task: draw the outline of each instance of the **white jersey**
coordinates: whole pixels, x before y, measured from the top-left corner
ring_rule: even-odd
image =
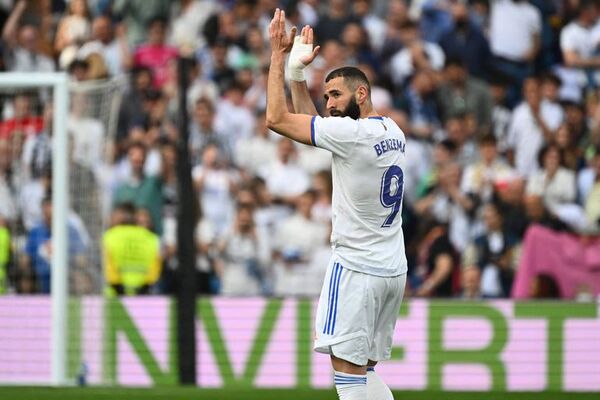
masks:
[[[332,117],[324,118],[316,116],[312,118],[311,129],[312,144],[332,152],[333,200],[332,233],[331,240],[335,255],[341,260],[344,267],[367,274],[387,277],[400,275],[407,272],[407,267],[401,217],[404,182],[405,154],[406,140],[404,134],[392,119],[381,117],[371,117],[357,120],[347,117]]]

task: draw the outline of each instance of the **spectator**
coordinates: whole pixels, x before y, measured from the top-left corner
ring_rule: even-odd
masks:
[[[127,158],[131,168],[131,172],[126,181],[122,183],[117,187],[113,196],[113,204],[118,205],[122,203],[132,203],[137,207],[147,208],[152,217],[152,224],[155,230],[158,234],[162,234],[162,192],[160,180],[156,177],[152,176],[147,176],[144,171],[144,165],[146,161],[147,151],[146,147],[140,142],[134,142],[129,147],[127,154]]]
[[[480,79],[485,79],[489,65],[491,54],[488,41],[481,30],[469,17],[468,7],[464,1],[453,1],[450,6],[453,27],[449,27],[446,31],[442,33],[439,43],[447,58],[461,60],[467,68],[470,75]]]
[[[286,138],[279,139],[277,160],[264,168],[260,175],[265,179],[267,187],[272,197],[272,201],[280,206],[279,210],[283,215],[287,214],[286,207],[280,208],[283,206],[293,207],[299,196],[309,188],[310,182],[307,173],[297,164],[296,159],[297,152],[295,143]]]
[[[464,267],[476,266],[481,272],[481,294],[485,297],[491,298],[498,297],[509,297],[516,265],[515,258],[518,243],[518,239],[509,232],[504,231],[503,218],[499,208],[493,203],[488,203],[483,209],[483,217],[485,228],[485,233],[479,236],[467,247],[463,261]]]
[[[596,69],[600,67],[600,56],[598,53],[598,44],[600,29],[597,24],[598,20],[599,12],[597,1],[593,0],[580,0],[576,18],[563,28],[560,34],[560,46],[564,62],[566,68],[559,70],[567,86],[584,87],[597,88],[599,82]]]
[[[498,149],[501,154],[505,155],[509,148],[508,139],[509,126],[512,118],[512,111],[508,108],[507,101],[507,91],[510,84],[508,78],[504,77],[499,74],[495,74],[489,82],[493,104],[492,113],[492,132],[497,139]]]
[[[191,50],[195,50],[205,44],[205,40],[202,34],[203,29],[208,19],[213,15],[220,11],[220,7],[217,2],[209,1],[187,0],[179,0],[175,6],[175,13],[170,25],[171,29],[168,42],[174,44],[183,54],[187,54]]]
[[[481,273],[478,267],[472,266],[466,266],[461,269],[461,293],[460,298],[466,300],[479,300],[482,298],[481,289]]]
[[[227,163],[232,162],[232,153],[226,132],[217,129],[215,122],[215,110],[213,102],[206,98],[199,98],[196,103],[190,128],[189,145],[193,160],[194,165],[201,164],[201,156],[205,147],[209,144],[214,144],[218,148],[221,155]]]
[[[557,282],[552,276],[545,274],[538,274],[532,282],[530,292],[530,298],[533,299],[545,299],[543,300],[560,299],[561,297],[561,292]]]
[[[453,282],[453,276],[455,272],[457,263],[457,257],[455,251],[450,242],[446,225],[435,221],[430,221],[423,228],[424,233],[418,257],[419,259],[418,274],[421,275],[422,281],[415,289],[415,295],[423,297],[451,297],[454,291]]]
[[[0,139],[0,221],[9,222],[16,221],[18,217],[16,191],[17,188],[13,185],[11,166],[12,156],[11,151],[11,147],[8,141]]]
[[[61,18],[59,22],[54,44],[55,51],[60,55],[65,50],[71,47],[75,51],[90,37],[90,16],[86,0],[70,0],[67,5],[67,15]]]
[[[455,153],[456,159],[462,167],[476,162],[478,158],[475,134],[475,124],[473,115],[463,112],[458,112],[455,114],[451,115],[446,119],[445,128],[446,137],[456,145]]]
[[[315,294],[315,282],[310,273],[310,262],[311,252],[325,241],[327,237],[327,227],[321,223],[313,219],[311,211],[315,201],[315,193],[310,191],[300,195],[297,201],[295,213],[281,222],[277,231],[274,242],[275,257],[279,262],[274,263],[274,293],[281,296],[292,295],[304,295]]]
[[[27,137],[24,144],[22,156],[22,162],[26,179],[38,179],[47,172],[51,170],[52,156],[53,119],[54,109],[52,103],[46,103],[43,113],[43,130],[39,135]]]
[[[168,22],[164,17],[154,17],[148,24],[148,41],[138,47],[134,54],[134,64],[137,66],[144,66],[150,68],[153,74],[154,84],[155,88],[161,88],[169,78],[168,73],[168,65],[171,60],[175,60],[178,54],[178,50],[170,46],[165,43],[167,26]]]
[[[553,104],[542,98],[539,79],[531,77],[526,80],[523,88],[525,100],[519,106],[515,108],[509,129],[508,142],[514,156],[514,166],[521,175],[526,177],[539,169],[534,159],[545,142],[550,142],[554,140],[555,133],[563,119],[563,112],[559,105]]]
[[[265,113],[262,111],[256,114],[256,126],[254,133],[251,137],[238,140],[235,153],[235,164],[253,176],[257,175],[263,166],[271,164],[276,160],[277,154],[277,145],[271,132],[266,125]]]
[[[31,23],[25,23],[19,27],[19,23],[25,11],[28,3],[24,0],[18,0],[13,9],[8,20],[5,24],[2,33],[2,38],[5,46],[4,53],[4,62],[8,70],[22,72],[53,72],[55,69],[55,64],[53,60],[43,53],[41,46],[40,32],[37,26]]]
[[[10,250],[11,244],[11,239],[10,232],[4,223],[4,222],[0,216],[0,295],[7,294],[9,287],[9,273],[8,268],[11,254]]]
[[[388,4],[386,16],[386,28],[385,35],[382,47],[380,51],[382,62],[387,63],[392,55],[399,51],[404,46],[403,29],[405,23],[409,21],[408,8],[405,0],[391,0]]]
[[[353,13],[355,17],[359,19],[362,26],[365,30],[371,47],[377,54],[381,51],[383,47],[386,34],[386,24],[373,10],[373,0],[353,0]]]
[[[552,213],[557,214],[561,205],[567,204],[575,202],[576,196],[576,184],[574,172],[564,167],[561,152],[557,145],[551,144],[543,147],[538,154],[538,162],[542,170],[531,175],[528,181],[526,189],[526,194],[531,195],[537,195],[542,197],[545,205]]]
[[[120,25],[115,28],[110,18],[105,15],[100,15],[93,20],[92,25],[92,40],[84,44],[78,51],[78,57],[85,58],[93,53],[97,53],[101,55],[109,71],[111,76],[120,76],[129,71],[132,65],[132,58],[129,46],[125,36],[126,35],[124,26]]]
[[[122,203],[118,207],[121,220],[117,224],[106,231],[103,237],[104,265],[104,274],[106,283],[105,294],[110,297],[118,295],[131,295],[148,294],[152,285],[159,279],[161,266],[160,262],[159,240],[157,236],[146,228],[135,225],[135,207],[130,203]]]
[[[465,65],[461,60],[448,58],[444,67],[445,83],[440,86],[439,91],[439,101],[441,105],[442,114],[444,119],[448,119],[450,115],[458,113],[466,113],[471,114],[475,117],[477,136],[481,136],[489,132],[491,127],[493,103],[488,85],[478,79],[470,77]]]
[[[52,202],[51,198],[47,197],[42,202],[42,211],[43,217],[42,221],[38,224],[28,233],[25,248],[25,254],[21,261],[22,265],[21,268],[27,270],[32,271],[35,275],[37,285],[36,290],[38,293],[49,294],[50,290],[52,246],[52,236],[51,232],[52,216]],[[68,244],[69,268],[82,267],[84,264],[85,242],[81,234],[76,228],[73,219],[69,217],[68,226]]]
[[[411,123],[410,131],[413,136],[420,139],[430,140],[440,136],[441,122],[439,108],[439,104],[435,96],[435,92],[436,88],[433,74],[430,70],[424,69],[415,71],[413,75],[407,90],[403,91],[403,96],[397,100],[397,106],[406,113]]]
[[[353,22],[359,22],[357,18],[350,14],[350,8],[347,0],[329,0],[328,5],[327,12],[319,16],[318,22],[315,26],[316,41],[322,44],[330,40],[337,40],[342,36],[342,32],[347,24]]]
[[[248,296],[262,294],[270,294],[268,265],[270,261],[270,246],[266,234],[257,228],[254,221],[252,208],[245,206],[237,207],[235,220],[231,228],[218,243],[218,249],[223,258],[219,273],[221,280],[221,293],[225,295],[239,296],[243,295]]]
[[[313,180],[312,187],[315,193],[315,200],[311,210],[311,214],[315,220],[324,224],[328,224],[331,222],[332,214],[332,191],[333,185],[331,172],[328,170],[321,170],[314,175]]]
[[[542,19],[539,10],[532,5],[526,0],[496,0],[491,3],[490,30],[490,46],[494,57],[493,64],[496,70],[508,76],[513,80],[514,84],[509,93],[509,102],[512,106],[517,103],[520,97],[521,86],[526,77],[533,73],[533,62],[539,53],[541,42]],[[507,29],[508,25],[512,29]]]
[[[578,180],[579,195],[581,200],[581,203],[584,207],[587,219],[591,226],[591,230],[596,232],[600,231],[600,156],[600,150],[599,148],[591,162],[591,167],[585,169],[581,171]]]
[[[215,128],[226,135],[230,148],[234,148],[237,141],[243,138],[247,138],[251,137],[255,126],[255,119],[251,112],[244,104],[244,88],[237,82],[235,82],[225,89],[223,97],[218,103],[216,109],[215,124]]]
[[[67,127],[70,137],[73,141],[73,160],[83,166],[94,169],[100,165],[103,155],[102,151],[105,144],[105,129],[101,121],[91,117],[92,113],[90,111],[91,105],[89,95],[79,93],[73,95],[71,103],[71,110],[67,122]]]
[[[444,65],[445,56],[443,50],[435,43],[425,41],[420,38],[418,27],[415,23],[410,21],[404,23],[401,29],[402,40],[404,47],[393,56],[390,61],[390,72],[394,84],[398,87],[402,87],[407,79],[417,70],[422,69],[429,69],[437,71],[441,70]]]
[[[496,137],[492,135],[485,135],[478,141],[479,157],[479,161],[466,166],[461,182],[461,191],[466,194],[472,196],[480,202],[487,203],[492,200],[495,185],[503,179],[512,176],[516,173],[507,163],[498,156],[497,143]]]
[[[112,10],[115,14],[123,23],[127,28],[127,36],[129,45],[133,48],[140,45],[149,34],[148,30],[150,22],[158,16],[169,16],[172,3],[170,0],[116,0],[112,2]]]
[[[124,98],[128,101],[122,101],[119,113],[119,117],[117,129],[117,140],[121,146],[133,127],[143,125],[144,101],[147,93],[152,85],[153,78],[151,69],[146,67],[134,67],[131,72],[130,82],[130,86],[124,94]]]
[[[236,172],[227,166],[218,148],[215,144],[210,143],[205,146],[202,153],[202,160],[201,164],[193,168],[192,173],[194,181],[194,186],[199,198],[200,204],[206,218],[210,222],[214,229],[217,237],[221,237],[233,221],[234,207],[234,194],[237,188],[238,180],[238,176]]]
[[[32,104],[32,94],[27,92],[18,92],[14,97],[11,105],[12,107],[12,116],[3,120],[0,125],[0,139],[4,139],[11,140],[14,134],[18,134],[27,138],[38,135],[43,130],[43,118],[34,114]]]

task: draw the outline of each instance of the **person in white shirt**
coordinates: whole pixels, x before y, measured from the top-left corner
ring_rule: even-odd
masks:
[[[370,97],[370,85],[364,73],[353,67],[344,67],[331,71],[325,79],[325,103],[330,117],[320,117],[310,97],[302,69],[313,61],[319,48],[313,49],[313,32],[311,27],[305,26],[300,37],[295,39],[295,27],[289,36],[285,29],[285,13],[277,9],[269,28],[272,53],[268,81],[267,124],[270,129],[298,142],[323,148],[332,153],[333,194],[333,228],[331,238],[333,251],[317,308],[315,350],[330,354],[338,396],[342,400],[393,399],[391,391],[373,370],[374,365],[391,357],[392,337],[406,282],[407,263],[405,255],[401,212],[404,187],[403,172],[406,162],[406,140],[404,134],[392,119],[378,115],[373,108]],[[290,85],[296,113],[291,113],[287,108],[284,86],[284,65],[290,49]]]
[[[513,105],[517,103],[520,98],[522,84],[525,78],[533,72],[533,62],[541,49],[541,39],[542,19],[540,11],[526,0],[493,0],[491,5],[490,28],[490,47],[494,56],[493,65],[496,70],[511,77],[514,83],[509,92],[509,102]]]
[[[327,227],[313,218],[311,210],[315,200],[315,192],[307,191],[298,198],[295,213],[282,222],[277,230],[274,241],[274,248],[277,261],[274,265],[274,294],[281,296],[302,296],[319,295],[319,290],[315,291],[314,282],[309,270],[312,251],[317,248],[325,241],[328,231]]]
[[[266,127],[265,120],[265,115],[263,111],[256,114],[256,126],[253,137],[239,139],[234,154],[234,162],[238,167],[243,169],[248,173],[255,176],[259,174],[261,167],[273,163],[277,157],[277,145],[273,138],[274,134]]]
[[[525,100],[514,109],[508,133],[508,145],[514,155],[514,166],[524,178],[539,169],[536,159],[538,152],[545,142],[554,140],[555,132],[559,127],[563,119],[563,112],[561,107],[542,98],[539,79],[531,77],[525,81],[523,90]]]
[[[589,85],[595,87],[599,81],[598,74],[594,69],[600,68],[600,56],[597,52],[600,42],[600,25],[598,21],[599,10],[597,2],[593,0],[580,0],[579,5],[577,18],[564,27],[560,34],[560,45],[563,57],[565,68],[559,68],[558,71],[567,86],[583,87]]]

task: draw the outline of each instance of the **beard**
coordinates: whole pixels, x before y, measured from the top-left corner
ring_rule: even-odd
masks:
[[[354,97],[352,97],[349,102],[347,106],[342,110],[335,109],[330,112],[330,115],[334,117],[349,117],[357,121],[360,117],[360,108],[357,103]]]

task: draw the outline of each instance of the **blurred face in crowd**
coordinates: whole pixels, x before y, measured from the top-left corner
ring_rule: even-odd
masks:
[[[166,29],[163,23],[158,21],[154,21],[150,26],[148,30],[148,40],[151,45],[160,45],[164,44],[165,40]]]
[[[345,59],[344,50],[340,43],[336,40],[328,40],[323,45],[321,53],[321,57],[324,59],[327,66],[332,68],[343,64],[343,60]]]
[[[576,104],[569,103],[565,105],[564,109],[565,113],[565,120],[568,125],[573,128],[579,129],[583,126],[585,119],[583,108]]]
[[[464,293],[468,295],[478,295],[480,290],[480,284],[481,274],[479,268],[473,266],[465,267],[462,271],[462,285]]]
[[[241,188],[243,189],[238,190],[236,197],[236,201],[238,205],[243,206],[249,207],[253,208],[256,207],[256,199],[254,194],[251,190],[246,188]]]
[[[71,0],[69,4],[69,9],[71,14],[83,17],[86,17],[88,13],[87,8],[87,4],[85,0]]]
[[[400,38],[402,42],[405,46],[409,46],[413,43],[418,41],[419,39],[419,34],[418,29],[416,26],[410,25],[412,26],[406,26],[400,29]]]
[[[415,91],[423,97],[426,97],[432,94],[435,90],[435,86],[433,78],[431,72],[426,70],[422,69],[421,70],[417,70],[413,78],[412,85]]]
[[[361,17],[368,15],[371,5],[369,0],[355,0],[353,4],[353,7],[354,15]]]
[[[93,37],[98,40],[105,44],[109,43],[112,39],[112,24],[109,18],[105,16],[100,16],[93,20],[92,31]]]
[[[545,210],[542,197],[538,195],[527,195],[524,200],[525,208],[526,213],[529,218],[535,221],[542,219],[545,214]]]
[[[311,219],[311,211],[314,204],[314,197],[312,193],[306,193],[299,197],[296,206],[296,211],[306,219]]]
[[[236,219],[238,231],[242,233],[247,233],[251,232],[254,226],[254,222],[252,209],[248,207],[240,207],[238,210]]]
[[[483,162],[487,164],[491,163],[496,159],[497,155],[497,148],[495,144],[493,143],[482,143],[479,148],[480,150],[480,154]]]
[[[542,84],[542,91],[543,97],[551,101],[558,101],[559,95],[560,84],[555,81],[551,79],[545,79]]]
[[[214,111],[211,106],[208,102],[208,100],[199,100],[196,104],[194,115],[196,121],[203,129],[208,130],[212,129],[214,118]]]
[[[569,128],[564,122],[558,129],[556,133],[556,144],[562,149],[567,149],[571,147],[572,146],[572,142],[571,133]]]
[[[561,157],[559,148],[555,146],[551,146],[553,147],[549,147],[543,157],[543,166],[545,170],[549,172],[553,172],[557,170],[560,165],[560,161]]]
[[[143,227],[149,230],[153,229],[152,228],[152,221],[150,213],[147,209],[143,208],[138,208],[135,213],[135,221],[136,225]]]
[[[161,148],[161,152],[162,166],[163,170],[174,170],[176,166],[177,154],[177,148],[173,145],[163,145]]]
[[[203,167],[208,168],[215,168],[218,166],[219,156],[220,158],[219,150],[217,146],[212,144],[209,144],[204,148],[202,156],[202,163]]]
[[[467,73],[466,69],[462,66],[454,64],[450,64],[445,69],[445,74],[446,78],[451,84],[458,85],[463,85],[467,78]]]
[[[146,153],[144,148],[140,146],[132,146],[128,152],[128,159],[130,163],[132,171],[135,176],[139,177],[143,175],[143,171],[146,158]]]
[[[28,51],[33,52],[37,52],[38,38],[38,29],[31,25],[25,25],[20,29],[19,34],[19,43],[21,47]]]
[[[0,140],[0,177],[3,172],[8,170],[11,164],[12,157],[11,150],[10,142],[7,140]]]
[[[49,200],[44,200],[42,204],[42,213],[44,221],[48,226],[50,226],[52,221],[52,202]]]
[[[389,24],[396,26],[400,25],[404,21],[408,19],[408,9],[406,4],[404,0],[392,0],[388,3],[387,16],[388,25]]]
[[[466,4],[462,1],[458,1],[454,0],[451,5],[451,13],[457,27],[462,28],[468,24],[468,9]]]
[[[284,164],[289,163],[295,154],[295,147],[294,142],[290,140],[285,138],[281,138],[279,142],[278,147],[278,154],[280,161]]]
[[[541,101],[541,89],[538,80],[529,78],[525,80],[523,89],[524,95],[525,100],[531,105],[539,105]]]
[[[19,119],[29,115],[30,111],[30,101],[28,95],[17,95],[14,99],[14,110],[15,118]]]
[[[448,138],[453,141],[457,143],[463,143],[465,139],[466,135],[466,126],[464,118],[460,117],[452,117],[447,120],[446,125],[446,130]]]
[[[359,88],[352,90],[347,84],[344,77],[336,77],[325,83],[325,91],[324,98],[326,102],[326,108],[330,115],[334,117],[345,117],[347,116],[356,119],[360,118],[360,108],[357,102],[356,97]]]
[[[502,229],[502,218],[498,210],[493,204],[489,204],[484,207],[483,212],[483,219],[488,229],[488,232],[499,231]]]
[[[453,157],[452,153],[445,147],[439,143],[434,146],[432,154],[433,163],[437,166],[441,166],[446,164],[452,161]]]
[[[507,91],[506,86],[499,84],[493,84],[491,85],[490,86],[490,92],[494,101],[494,103],[498,104],[502,104],[505,100]]]
[[[342,41],[345,46],[356,49],[362,47],[364,37],[364,33],[360,25],[355,23],[351,23],[346,25],[343,31],[342,36]]]

